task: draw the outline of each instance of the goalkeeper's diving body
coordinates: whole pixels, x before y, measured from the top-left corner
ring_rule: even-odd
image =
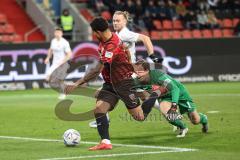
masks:
[[[135,82],[139,85],[139,88],[143,87],[143,86],[151,88],[151,91],[155,91],[159,90],[161,93],[158,99],[160,105],[160,109],[162,113],[166,118],[168,122],[180,129],[180,131],[177,137],[184,137],[188,131],[187,125],[183,123],[181,119],[182,118],[182,114],[186,113],[193,125],[202,124],[202,132],[208,132],[208,123],[207,116],[203,114],[196,111],[196,106],[183,84],[178,81],[174,79],[170,76],[158,70],[151,70],[149,65],[145,60],[141,60],[136,63],[135,67],[135,71],[138,77]],[[178,106],[180,114],[176,111]]]

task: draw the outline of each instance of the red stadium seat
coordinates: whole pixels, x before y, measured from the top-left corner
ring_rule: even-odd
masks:
[[[23,40],[21,36],[16,34],[15,36],[14,34],[13,41],[15,43],[19,43],[23,42]]]
[[[162,32],[161,33],[161,38],[164,39],[171,39],[171,37],[169,31],[164,31]]]
[[[233,26],[236,27],[236,26],[240,20],[240,19],[236,18],[234,18],[233,21]]]
[[[163,23],[163,29],[170,30],[174,27],[173,26],[172,21],[168,20],[164,20]]]
[[[231,19],[225,19],[221,22],[223,22],[223,28],[233,28],[233,23]]]
[[[162,29],[162,25],[160,21],[158,20],[154,20],[153,23],[157,30],[161,30]]]
[[[0,14],[0,25],[6,24],[7,23],[7,19],[5,15],[4,14]]]
[[[190,30],[184,30],[182,33],[182,37],[187,39],[188,37],[188,39],[192,38],[192,34]]]
[[[105,18],[107,20],[111,20],[112,18],[112,16],[110,12],[108,11],[104,11],[101,13],[101,17]]]
[[[151,39],[156,40],[160,40],[161,39],[160,32],[158,31],[151,31]]]
[[[4,34],[4,25],[0,25],[0,35],[3,34]]]
[[[14,34],[15,33],[15,29],[13,25],[9,24],[8,24],[6,25],[5,26],[4,33],[7,34]]]
[[[207,29],[206,29],[202,31],[202,34],[204,38],[212,38],[213,37],[212,32],[211,30]]]
[[[94,18],[88,10],[89,9],[81,9],[80,12],[85,18],[86,20],[90,22],[90,21],[94,20],[92,19]]]
[[[223,29],[223,37],[233,37],[233,30],[229,29]]]
[[[213,32],[213,37],[217,38],[221,38],[223,35],[222,36],[222,31],[219,29],[214,29]]]
[[[2,39],[1,41],[5,43],[9,43],[12,42],[12,36],[8,35],[4,35],[3,34]]]
[[[182,37],[181,36],[181,32],[179,31],[172,31],[172,38],[175,39],[181,39]]]
[[[173,22],[173,29],[183,29],[184,28],[181,21],[180,20],[176,20],[174,21]]]
[[[200,30],[193,30],[192,33],[193,38],[202,38],[202,35]]]

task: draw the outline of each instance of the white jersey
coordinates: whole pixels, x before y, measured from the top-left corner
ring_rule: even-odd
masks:
[[[51,51],[52,49],[53,55],[53,60],[52,65],[57,65],[63,61],[66,55],[66,53],[71,51],[71,49],[69,43],[66,39],[62,38],[59,40],[58,41],[55,37],[54,39],[52,39],[50,47]]]
[[[116,33],[122,41],[128,48],[130,52],[131,58],[132,63],[135,63],[136,61],[136,51],[135,44],[137,41],[139,37],[139,34],[131,31],[126,27],[124,27],[120,32],[116,32]]]
[[[48,71],[47,72],[47,77],[51,75],[54,70],[60,66],[58,65],[61,65],[66,55],[66,53],[71,52],[71,49],[69,43],[66,39],[62,38],[59,40],[58,41],[55,37],[54,39],[52,39],[51,43],[50,48],[52,51],[53,55],[53,59],[52,64]]]

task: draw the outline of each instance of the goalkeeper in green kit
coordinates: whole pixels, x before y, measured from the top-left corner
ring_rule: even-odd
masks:
[[[158,70],[151,70],[149,65],[145,60],[140,60],[135,64],[134,68],[137,75],[135,91],[139,92],[138,91],[142,89],[147,89],[145,88],[151,89],[152,94],[151,94],[150,98],[158,100],[160,105],[160,109],[161,113],[165,116],[168,122],[173,125],[180,129],[180,131],[177,137],[184,137],[188,131],[187,127],[182,121],[182,114],[187,113],[190,120],[194,125],[202,124],[202,132],[207,133],[208,131],[208,123],[207,116],[203,114],[196,111],[196,106],[183,84],[178,81],[174,79],[170,76]],[[180,114],[176,111],[178,106]],[[155,97],[151,96],[155,94]]]

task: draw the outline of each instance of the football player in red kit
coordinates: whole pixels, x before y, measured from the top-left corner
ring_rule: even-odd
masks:
[[[119,99],[123,101],[129,112],[134,119],[139,121],[143,121],[151,110],[157,98],[159,93],[153,92],[148,100],[144,101],[141,106],[139,99],[132,90],[134,83],[132,77],[134,70],[129,58],[129,52],[125,48],[123,44],[116,34],[111,32],[109,29],[107,21],[100,17],[95,19],[90,23],[93,32],[100,42],[98,51],[99,53],[99,60],[98,64],[87,73],[86,73],[84,77],[78,80],[74,85],[70,86],[70,85],[65,88],[65,93],[70,93],[74,89],[79,86],[98,76],[101,72],[104,80],[104,84],[99,92],[96,97],[97,98],[96,105],[94,110],[94,114],[96,119],[98,132],[101,138],[101,143],[93,147],[89,148],[89,150],[101,150],[112,149],[109,134],[109,125],[106,113],[114,109]]]

